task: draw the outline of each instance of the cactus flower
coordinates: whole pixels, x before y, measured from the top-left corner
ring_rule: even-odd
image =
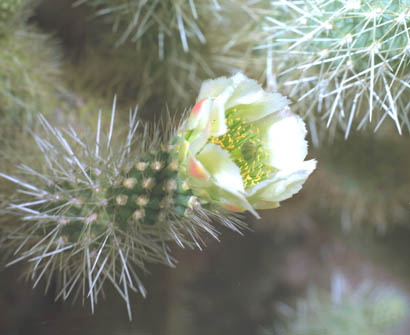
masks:
[[[306,129],[302,119],[290,111],[288,100],[278,93],[264,91],[255,80],[250,79],[239,73],[229,78],[224,77],[203,82],[197,101],[188,118],[178,130],[179,141],[177,147],[182,174],[199,198],[219,205],[232,211],[250,211],[257,217],[256,209],[265,209],[279,207],[279,202],[289,198],[300,190],[304,182],[317,165],[315,160],[304,161],[307,154]]]

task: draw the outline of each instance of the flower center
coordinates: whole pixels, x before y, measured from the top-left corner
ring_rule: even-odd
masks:
[[[237,115],[237,108],[232,108],[227,110],[225,116],[228,130],[224,135],[217,137],[211,137],[210,142],[218,145],[228,152],[235,163],[239,167],[245,188],[252,186],[268,178],[270,174],[277,170],[267,163],[268,154],[262,146],[266,143],[260,139],[260,129],[251,122],[247,123]]]

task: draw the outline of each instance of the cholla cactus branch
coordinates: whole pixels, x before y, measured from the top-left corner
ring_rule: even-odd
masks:
[[[409,70],[410,20],[409,1],[384,1],[337,0],[327,1],[318,0],[296,1],[279,0],[272,2],[272,15],[266,18],[267,23],[265,29],[268,36],[268,43],[260,47],[271,49],[284,69],[279,76],[280,83],[290,89],[291,94],[304,106],[310,101],[314,102],[305,113],[313,117],[314,112],[322,113],[321,117],[327,119],[328,128],[333,119],[337,118],[344,128],[346,138],[357,118],[356,126],[359,130],[369,121],[376,119],[375,131],[380,127],[381,122],[388,117],[394,122],[399,133],[404,125],[410,130],[408,116]]]
[[[21,219],[21,224],[7,237],[11,244],[16,245],[15,258],[8,265],[25,260],[29,261],[30,267],[29,276],[36,286],[41,279],[45,279],[47,290],[54,274],[58,274],[59,291],[56,297],[66,299],[71,295],[89,298],[92,310],[102,291],[104,282],[109,281],[126,302],[130,319],[131,315],[129,296],[130,291],[140,292],[144,297],[146,293],[138,272],[147,272],[146,263],[161,263],[175,267],[175,261],[170,254],[169,242],[174,241],[181,247],[202,247],[204,243],[201,233],[205,232],[217,239],[217,232],[211,224],[211,219],[218,220],[224,225],[237,231],[244,226],[238,218],[226,211],[203,208],[191,191],[178,178],[178,165],[174,164],[169,153],[168,145],[172,130],[161,136],[159,129],[150,130],[146,125],[140,135],[137,131],[139,124],[135,113],[131,113],[128,131],[124,141],[120,144],[114,135],[115,101],[109,129],[104,142],[100,111],[95,143],[87,143],[71,128],[63,132],[51,126],[45,118],[40,115],[40,121],[46,133],[46,138],[33,135],[43,155],[46,171],[37,171],[25,165],[19,166],[21,173],[27,176],[25,180],[4,174],[0,176],[16,184],[21,200],[11,204],[2,211],[17,214]]]
[[[7,27],[7,26],[14,18],[19,11],[23,6],[26,1],[24,0],[0,0],[0,37],[3,32],[2,30]]]
[[[49,36],[39,33],[33,28],[15,26],[4,35],[0,35],[0,120],[0,132],[4,135],[0,141],[4,150],[6,145],[11,145],[12,141],[16,139],[16,134],[24,131],[26,127],[35,130],[36,120],[35,112],[41,111],[48,112],[57,106],[58,91],[60,87],[59,78],[59,53],[58,48],[53,48],[53,41]]]
[[[343,274],[336,272],[332,277],[330,291],[320,290],[315,287],[310,287],[306,297],[298,301],[295,310],[284,304],[278,304],[277,309],[286,321],[286,324],[277,323],[272,331],[264,331],[261,335],[279,334],[284,335],[293,334],[297,335],[312,334],[391,334],[396,333],[397,326],[407,318],[409,313],[408,298],[402,291],[397,288],[373,283],[367,280],[363,281],[356,287],[351,287]]]
[[[151,35],[148,39],[155,38],[157,42],[158,52],[160,59],[164,59],[166,39],[179,35],[181,45],[184,52],[189,52],[189,40],[196,40],[203,44],[207,41],[198,22],[198,18],[201,13],[200,7],[214,8],[218,10],[220,4],[215,0],[192,0],[186,1],[174,0],[134,1],[114,0],[80,0],[75,2],[76,5],[86,4],[96,9],[96,16],[100,16],[105,17],[106,21],[112,24],[114,31],[120,32],[120,36],[116,42],[117,46],[124,44],[128,40],[135,42],[139,40],[144,36]]]

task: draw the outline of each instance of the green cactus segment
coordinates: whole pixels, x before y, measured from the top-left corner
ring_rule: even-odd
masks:
[[[170,214],[171,208],[173,215],[183,216],[188,208],[192,208],[192,202],[196,200],[191,191],[181,180],[178,176],[177,164],[167,150],[160,150],[147,153],[144,158],[135,163],[122,179],[120,183],[109,190],[107,198],[110,199],[108,209],[118,215],[119,221],[124,225],[132,223],[151,225],[164,222]]]
[[[61,239],[58,243],[68,244],[75,243],[82,240],[86,235],[93,239],[106,232],[111,221],[106,214],[106,208],[107,204],[106,195],[106,191],[109,185],[106,177],[102,176],[102,172],[96,167],[93,171],[88,171],[88,176],[93,183],[94,187],[84,187],[79,180],[68,180],[58,184],[53,185],[53,188],[48,190],[50,194],[55,195],[44,205],[40,205],[34,208],[41,212],[56,216],[59,219],[51,221],[47,226],[47,232],[60,227],[59,231]]]
[[[313,55],[325,60],[326,67],[335,69],[342,63],[347,63],[357,71],[365,71],[370,65],[369,55],[372,51],[375,56],[373,61],[376,65],[387,60],[394,59],[397,64],[401,62],[395,56],[405,53],[410,44],[409,37],[410,11],[409,12],[410,0],[396,0],[362,1],[358,0],[340,1],[292,1],[291,5],[285,5],[286,13],[295,10],[295,15],[291,14],[291,20],[297,23],[297,37],[294,29],[284,28],[286,38],[282,33],[278,40],[290,40],[291,44],[302,44],[304,49]]]
[[[259,47],[268,49],[272,55],[271,64],[274,58],[278,68],[278,82],[288,92],[289,98],[300,101],[300,113],[314,122],[317,113],[328,119],[326,126],[330,127],[332,120],[336,119],[345,131],[346,139],[353,128],[362,129],[369,122],[376,119],[376,131],[387,116],[394,122],[399,134],[404,124],[410,130],[410,125],[407,119],[408,109],[407,97],[410,59],[410,0],[404,0],[274,0],[264,28],[267,43]]]
[[[38,31],[33,27],[19,27],[11,21],[3,35],[0,22],[0,132],[1,136],[0,143],[2,153],[5,148],[4,143],[8,143],[11,147],[18,146],[17,142],[22,140],[21,135],[38,129],[37,112],[46,115],[54,114],[57,107],[62,108],[59,75],[59,58],[60,52],[54,40],[49,36]],[[19,156],[10,151],[10,155]]]
[[[24,2],[24,0],[0,0],[0,28],[11,20],[21,7]]]
[[[408,307],[405,298],[404,298],[396,293],[391,293],[387,292],[379,297],[375,303],[372,310],[373,312],[373,323],[379,328],[385,329],[394,325],[404,319],[408,313]]]
[[[289,318],[290,312],[285,318],[286,325],[283,329],[279,329],[275,334],[282,335],[308,335],[325,334],[329,335],[354,334],[366,335],[381,334],[392,334],[397,332],[393,331],[409,316],[408,304],[407,297],[402,293],[392,288],[378,287],[372,286],[369,282],[365,282],[356,289],[346,288],[342,295],[336,298],[327,291],[310,288],[307,297],[299,301],[293,315],[294,317]]]
[[[134,163],[127,173],[117,176],[113,186],[108,182],[112,179],[103,174],[99,167],[86,172],[94,187],[82,188],[78,181],[66,181],[54,187],[50,193],[59,194],[59,189],[63,189],[65,194],[71,194],[70,200],[58,196],[51,202],[44,206],[38,206],[41,212],[59,214],[59,221],[48,224],[48,231],[54,230],[57,224],[61,227],[61,241],[67,244],[79,242],[86,236],[95,239],[107,232],[112,224],[127,232],[130,228],[130,224],[152,225],[164,223],[168,219],[175,219],[176,216],[183,217],[188,209],[192,209],[196,202],[196,198],[189,187],[178,176],[178,164],[166,150],[157,150],[146,153],[143,158]],[[64,208],[64,211],[60,212],[58,208]]]
[[[410,13],[409,11],[410,1],[389,1],[384,0],[380,1],[363,2],[359,7],[359,1],[355,7],[353,1],[350,8],[346,8],[346,3],[344,9],[341,1],[331,2],[327,5],[323,7],[324,15],[319,19],[329,24],[328,29],[321,29],[317,36],[317,41],[313,44],[319,52],[325,53],[329,48],[329,53],[326,57],[330,59],[334,58],[342,60],[328,63],[334,68],[339,65],[341,61],[347,62],[350,61],[356,71],[363,71],[369,67],[369,52],[373,51],[375,54],[374,64],[378,64],[384,61],[404,52],[409,45],[408,32],[408,27],[410,23]],[[343,49],[343,44],[350,44],[346,47],[351,49],[350,55],[340,58],[341,46]],[[313,25],[312,19],[309,19],[306,28]],[[338,11],[342,11],[344,15],[335,15]],[[395,63],[399,63],[398,59]]]

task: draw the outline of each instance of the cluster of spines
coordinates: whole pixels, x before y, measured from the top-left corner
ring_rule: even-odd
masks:
[[[217,76],[212,68],[203,27],[208,24],[210,16],[215,14],[213,8],[217,7],[217,0],[157,0],[149,1],[129,0],[78,0],[75,4],[88,5],[95,14],[95,24],[101,29],[106,29],[103,39],[105,50],[100,50],[102,42],[97,47],[97,55],[92,58],[85,71],[92,75],[91,82],[95,82],[100,90],[104,91],[109,90],[108,95],[118,94],[127,95],[131,98],[131,103],[141,106],[156,104],[159,111],[165,104],[176,110],[182,109],[194,99],[201,82],[207,78]],[[99,58],[98,54],[102,53],[101,64],[106,64],[105,56],[107,52],[106,48],[110,51],[113,63],[103,73],[94,63],[94,59]],[[124,66],[124,58],[130,60],[133,66]]]
[[[99,167],[94,167],[87,170],[86,175],[90,181],[89,185],[79,178],[63,180],[56,180],[55,184],[49,186],[46,190],[46,194],[44,198],[44,204],[39,205],[36,209],[39,212],[56,219],[54,223],[51,220],[48,226],[54,229],[58,227],[60,236],[59,243],[66,245],[71,245],[79,242],[87,233],[92,240],[109,230],[111,225],[110,220],[104,220],[107,203],[106,192],[110,185],[110,177],[106,176],[102,176],[102,172]]]
[[[96,15],[105,17],[107,21],[113,24],[116,31],[120,31],[120,36],[116,42],[117,46],[123,44],[130,39],[133,42],[140,42],[143,37],[146,43],[150,40],[156,40],[159,57],[162,61],[165,56],[166,39],[179,35],[181,45],[184,52],[189,52],[189,40],[196,40],[203,44],[206,42],[204,35],[197,21],[201,7],[205,7],[205,3],[209,2],[208,6],[220,7],[216,0],[203,0],[175,1],[171,0],[151,1],[97,0],[78,0],[76,5],[85,4],[96,8]]]
[[[284,89],[288,88],[291,95],[300,101],[301,113],[307,114],[314,119],[314,112],[322,113],[321,118],[327,118],[327,127],[336,116],[345,131],[346,138],[355,123],[359,130],[376,115],[378,120],[375,129],[379,128],[384,119],[391,118],[399,132],[404,124],[410,129],[410,124],[407,118],[409,106],[405,97],[408,91],[408,73],[410,39],[409,34],[410,13],[408,9],[408,1],[362,1],[358,0],[302,1],[277,0],[272,2],[272,15],[267,17],[269,24],[266,28],[268,35],[268,43],[263,46],[275,54],[281,71],[277,79]],[[306,108],[307,101],[311,106]],[[353,121],[361,116],[358,122]]]

